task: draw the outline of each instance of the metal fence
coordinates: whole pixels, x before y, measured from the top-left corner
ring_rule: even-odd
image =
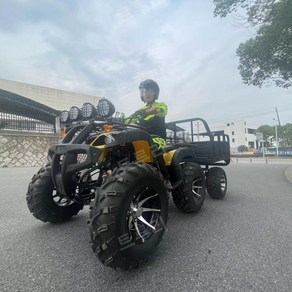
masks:
[[[9,130],[21,132],[26,132],[47,133],[55,133],[56,131],[55,126],[51,124],[38,120],[31,118],[5,113],[0,112],[0,130]]]

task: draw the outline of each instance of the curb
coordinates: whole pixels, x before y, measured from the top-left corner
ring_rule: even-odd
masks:
[[[289,180],[288,181],[292,183],[292,166],[291,166],[287,168],[286,168],[284,173],[285,177]]]

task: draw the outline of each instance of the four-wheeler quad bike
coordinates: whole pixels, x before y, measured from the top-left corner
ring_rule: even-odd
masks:
[[[49,148],[47,165],[39,170],[28,186],[27,203],[30,212],[40,221],[53,223],[62,222],[77,214],[85,204],[90,204],[90,233],[93,251],[103,264],[110,267],[128,269],[138,266],[142,262],[153,252],[161,240],[166,228],[168,213],[168,197],[171,193],[175,204],[182,212],[197,213],[204,203],[206,187],[210,196],[218,200],[226,196],[227,180],[224,170],[217,166],[209,168],[210,165],[228,165],[230,160],[229,143],[228,135],[211,133],[207,123],[202,119],[192,119],[169,123],[167,127],[172,134],[167,147],[162,151],[157,149],[152,136],[139,126],[125,123],[117,113],[114,118],[114,107],[107,99],[101,99],[97,107],[86,102],[81,109],[74,107],[62,113],[61,121],[65,122],[72,121],[71,129],[59,144],[53,145]],[[176,124],[190,123],[191,131],[186,141],[180,133],[183,129]],[[203,134],[193,134],[193,122],[201,122],[206,130]],[[140,110],[129,119],[141,117]],[[201,140],[194,141],[200,135]]]

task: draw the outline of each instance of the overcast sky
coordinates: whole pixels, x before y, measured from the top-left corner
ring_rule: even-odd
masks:
[[[44,0],[40,1],[30,0],[0,0],[0,78],[93,95],[107,97],[115,104],[117,109],[128,114],[143,106],[139,96],[138,85],[142,80],[150,78],[156,80],[160,86],[160,100],[166,102],[169,108],[168,121],[193,117],[202,117],[210,123],[211,127],[230,121],[244,120],[255,125],[274,124],[275,107],[278,108],[281,124],[292,123],[292,90],[270,87],[259,88],[243,84],[238,69],[238,58],[235,51],[239,44],[252,36],[249,30],[238,25],[238,21],[231,16],[223,19],[213,17],[214,3],[210,0],[177,1],[173,0],[84,1],[72,0],[62,1]]]

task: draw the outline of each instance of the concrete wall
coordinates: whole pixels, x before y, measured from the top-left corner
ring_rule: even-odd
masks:
[[[8,80],[0,79],[0,88],[20,95],[41,103],[57,110],[69,110],[72,105],[76,106],[81,107],[84,102],[90,102],[96,106],[100,98],[95,96],[72,92],[56,89],[40,86]]]
[[[57,135],[49,134],[50,135],[43,134],[21,133],[16,133],[12,132],[0,132],[0,167],[11,167],[34,166],[41,166],[47,164],[47,154],[49,146],[58,142],[59,138]]]

